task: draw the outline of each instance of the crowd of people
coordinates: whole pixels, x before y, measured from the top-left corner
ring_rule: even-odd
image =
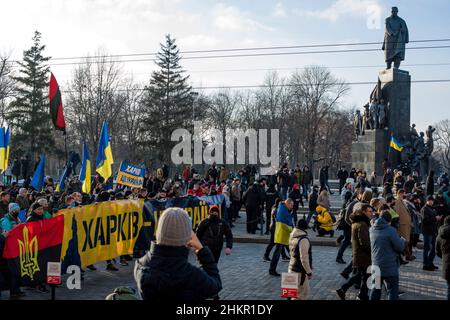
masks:
[[[164,200],[168,198],[224,195],[226,211],[219,218],[219,207],[210,207],[209,215],[193,233],[190,219],[186,220],[187,212],[179,208],[166,210],[159,221],[154,245],[131,256],[118,256],[119,264],[125,266],[132,260],[137,258],[135,276],[141,296],[145,299],[161,299],[168,297],[190,300],[217,298],[222,286],[217,265],[225,242],[225,255],[231,255],[233,243],[232,230],[244,207],[246,214],[246,232],[253,234],[264,226],[265,234],[270,235],[270,242],[263,255],[263,261],[270,262],[269,275],[278,277],[277,267],[280,257],[289,262],[288,272],[299,274],[299,299],[306,299],[309,294],[309,282],[312,277],[312,251],[310,229],[319,237],[329,236],[333,239],[336,229],[343,233],[336,240],[339,246],[335,262],[347,265],[341,274],[345,281],[337,291],[339,297],[345,300],[347,291],[355,285],[359,290],[358,299],[381,299],[381,288],[367,288],[368,267],[375,265],[380,269],[382,282],[387,289],[389,299],[399,299],[399,267],[414,260],[413,248],[423,241],[423,270],[429,272],[437,270],[434,261],[436,254],[443,259],[443,272],[450,289],[450,272],[448,267],[450,231],[450,195],[448,175],[444,174],[437,179],[439,189],[435,192],[435,176],[431,171],[424,185],[414,173],[404,178],[401,171],[386,168],[383,178],[353,169],[348,173],[343,167],[336,174],[339,181],[339,191],[343,204],[339,214],[333,213],[330,200],[329,167],[325,166],[319,170],[318,185],[315,185],[312,173],[307,166],[290,169],[285,163],[274,176],[258,177],[255,168],[248,166],[237,172],[231,172],[224,166],[217,168],[214,164],[202,175],[190,166],[184,166],[182,173],[170,178],[167,165],[146,175],[143,188],[122,188],[114,184],[112,179],[105,182],[99,174],[93,180],[91,194],[81,193],[81,184],[76,176],[69,179],[63,192],[56,192],[53,178],[46,179],[44,189],[40,192],[14,181],[8,186],[0,186],[0,240],[2,245],[12,229],[20,223],[52,218],[59,209],[118,199],[147,199]],[[202,273],[188,262],[189,247],[194,250],[203,268]],[[16,279],[5,279],[10,286],[11,298],[23,296]],[[117,271],[118,267],[115,259],[106,261],[106,270]],[[353,260],[348,263],[343,259],[344,251],[350,246]],[[298,210],[306,206],[308,215],[298,220]],[[1,262],[0,277],[9,277],[5,265]],[[49,292],[42,282],[35,288],[41,292]],[[172,290],[179,285],[183,290]],[[94,271],[96,266],[86,267]]]

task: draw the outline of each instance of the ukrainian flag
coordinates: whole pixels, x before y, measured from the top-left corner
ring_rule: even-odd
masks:
[[[2,128],[0,128],[0,171],[4,172],[6,169],[5,165],[6,155],[6,148],[7,148],[5,144],[5,130],[2,126]]]
[[[91,161],[90,161],[88,149],[86,144],[83,145],[82,161],[82,165],[80,173],[80,180],[82,183],[82,192],[86,193],[90,193],[91,189]]]
[[[10,148],[10,131],[9,127],[8,127],[5,134],[5,146],[6,150],[5,161],[5,171],[8,167],[9,162]]]
[[[404,146],[393,137],[395,136],[391,136],[390,147],[391,147],[400,152],[402,152]]]
[[[278,244],[289,245],[290,234],[293,228],[293,224],[292,217],[284,203],[280,203],[280,204],[277,210],[276,217],[275,233],[274,238],[274,243]]]
[[[108,131],[108,126],[106,121],[104,121],[99,142],[97,155],[96,166],[96,170],[106,181],[112,174],[112,164],[114,163],[112,154],[110,141]]]

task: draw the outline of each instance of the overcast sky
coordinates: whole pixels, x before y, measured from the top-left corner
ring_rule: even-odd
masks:
[[[399,8],[399,15],[407,21],[411,40],[436,39],[450,38],[450,23],[448,18],[450,3],[446,0],[401,0],[397,1],[375,0],[325,0],[315,1],[285,0],[281,1],[261,0],[219,1],[201,0],[15,0],[2,2],[0,20],[0,52],[11,52],[14,59],[20,59],[23,50],[30,47],[34,30],[39,30],[47,47],[45,54],[54,57],[76,57],[95,53],[100,47],[112,54],[147,53],[157,51],[165,34],[170,33],[175,37],[182,51],[192,50],[272,46],[382,41],[384,32],[384,18],[390,15],[390,7],[396,4]],[[281,75],[289,75],[293,70],[312,64],[334,67],[345,67],[330,69],[336,76],[348,82],[375,81],[384,64],[383,51],[369,52],[273,56],[217,59],[182,60],[182,66],[191,74],[192,86],[258,85],[262,83],[266,69],[277,68]],[[412,121],[422,130],[428,125],[450,116],[450,83],[431,83],[427,84],[412,84]],[[427,50],[408,50],[402,68],[410,72],[413,80],[436,79],[450,79],[450,48]],[[152,61],[143,62],[123,63],[124,73],[132,73],[137,82],[147,83],[150,73],[155,67]],[[354,85],[345,99],[346,107],[361,106],[366,103],[373,85]],[[52,66],[52,70],[63,88],[70,77],[73,65],[63,66]],[[450,45],[450,41],[444,43],[410,43],[410,47],[428,45]],[[428,63],[444,65],[422,66],[407,66]],[[321,50],[315,48],[282,51]],[[237,69],[259,69],[240,71],[223,71]],[[347,68],[350,66],[376,66],[372,67]],[[365,48],[379,48],[378,45]],[[328,49],[346,49],[340,47]]]

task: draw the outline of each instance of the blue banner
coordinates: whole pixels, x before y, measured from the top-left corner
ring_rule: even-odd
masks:
[[[144,180],[145,172],[145,168],[140,166],[133,165],[123,161],[120,166],[118,173],[117,179],[117,183],[123,185],[138,188],[142,188]]]

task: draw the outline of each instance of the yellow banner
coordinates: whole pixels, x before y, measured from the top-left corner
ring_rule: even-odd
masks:
[[[77,233],[78,250],[81,260],[81,264],[82,268],[94,263],[114,258],[119,256],[133,253],[134,245],[138,237],[140,230],[144,223],[142,211],[143,213],[144,199],[137,200],[123,200],[103,202],[90,205],[61,210],[58,214],[64,214],[65,218],[64,241],[61,256],[64,257],[70,240],[72,235],[72,218],[75,217]]]

